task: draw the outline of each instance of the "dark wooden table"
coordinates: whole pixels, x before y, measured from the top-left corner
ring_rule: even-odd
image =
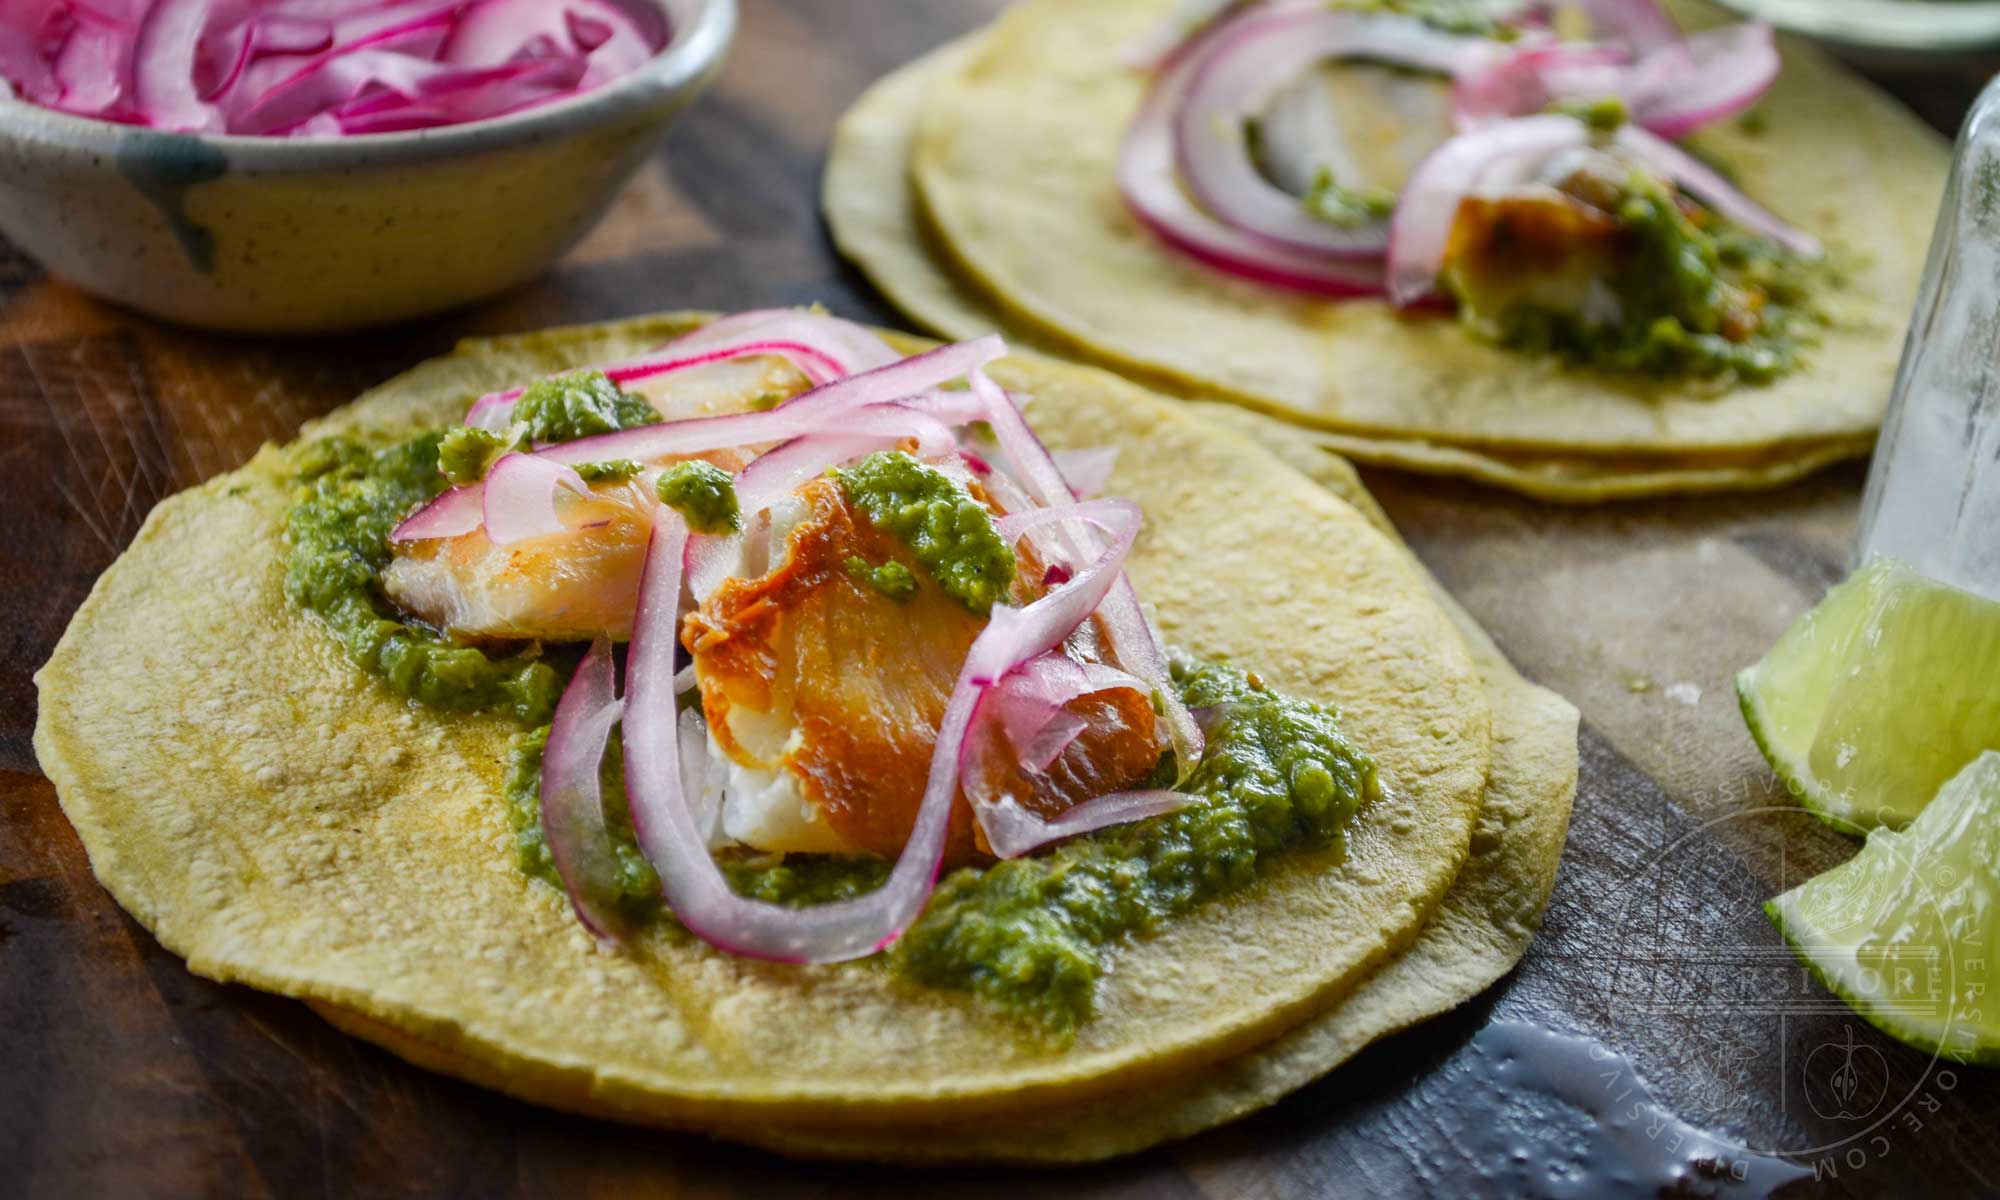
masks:
[[[1449,1065],[1486,1021],[1515,1017],[1592,1034],[1630,1055],[1682,1116],[1770,1148],[1815,1152],[1819,1192],[1972,1195],[2000,1193],[2000,1079],[1938,1063],[1874,1034],[1804,980],[1756,908],[1764,898],[1851,853],[1852,846],[1791,809],[1745,737],[1727,681],[1842,573],[1862,475],[1848,467],[1771,495],[1568,511],[1423,477],[1372,474],[1369,480],[1411,541],[1527,674],[1568,694],[1584,712],[1582,779],[1570,844],[1544,932],[1516,974],[1459,1012],[1388,1042],[1267,1113],[1184,1144],[1099,1168],[1061,1173],[876,1171],[797,1164],[688,1137],[597,1124],[537,1110],[419,1070],[332,1030],[297,1003],[194,978],[99,889],[29,746],[36,700],[29,680],[94,580],[162,496],[240,463],[260,445],[464,335],[678,308],[823,302],[842,313],[893,323],[895,315],[832,254],[815,212],[817,181],[831,122],[875,75],[990,14],[994,0],[746,0],[742,35],[728,69],[598,229],[544,280],[477,309],[383,335],[318,342],[246,342],[173,331],[86,300],[0,247],[0,575],[6,618],[0,637],[0,1194],[41,1196],[790,1194],[1335,1196],[1461,1193],[1466,1176],[1451,1143]],[[1941,127],[1953,126],[1983,72],[1906,67],[1889,82]],[[1863,1116],[1820,1116],[1819,1091],[1853,1028]]]

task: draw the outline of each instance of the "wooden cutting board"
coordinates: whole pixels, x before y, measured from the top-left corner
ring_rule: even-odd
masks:
[[[1850,466],[1773,494],[1568,511],[1436,479],[1374,472],[1368,480],[1417,550],[1529,676],[1566,694],[1583,710],[1583,769],[1574,827],[1545,929],[1517,973],[1459,1012],[1391,1040],[1269,1112],[1195,1140],[1107,1166],[1066,1172],[910,1172],[801,1165],[688,1137],[600,1124],[538,1110],[416,1069],[332,1030],[297,1003],[194,978],[99,889],[29,746],[36,701],[30,680],[89,588],[160,498],[238,463],[367,386],[470,335],[683,307],[731,308],[821,301],[843,314],[894,324],[896,317],[831,251],[816,213],[817,181],[832,121],[877,74],[991,15],[994,0],[746,0],[742,34],[727,71],[592,235],[542,281],[473,310],[368,338],[291,342],[234,340],[171,330],[82,298],[0,246],[0,578],[9,620],[0,640],[0,1194],[45,1196],[759,1194],[1307,1196],[1457,1194],[1473,1188],[1440,1103],[1441,1072],[1489,1020],[1524,1019],[1593,1035],[1631,1056],[1682,1117],[1768,1147],[1826,1146],[1812,1192],[1972,1195],[2000,1192],[1996,1076],[1945,1068],[1874,1033],[1805,979],[1757,909],[1765,897],[1844,858],[1854,847],[1792,809],[1744,735],[1729,680],[1842,574],[1863,472]],[[1977,67],[1903,75],[1897,88],[1943,127],[1955,124],[1980,77]],[[1861,1117],[1819,1115],[1826,1076],[1851,1060]]]

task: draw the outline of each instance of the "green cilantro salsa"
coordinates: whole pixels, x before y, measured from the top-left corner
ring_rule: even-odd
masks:
[[[644,468],[637,460],[626,459],[613,459],[601,461],[576,464],[574,468],[586,483],[609,482],[625,482],[637,476]]]
[[[1605,133],[1615,131],[1627,122],[1629,115],[1628,108],[1622,97],[1607,96],[1592,99],[1558,101],[1549,105],[1549,111],[1573,117],[1598,132]]]
[[[1335,846],[1352,815],[1378,792],[1374,763],[1347,741],[1329,709],[1269,690],[1252,676],[1226,666],[1176,661],[1173,679],[1189,707],[1214,710],[1204,758],[1183,788],[1197,798],[1177,812],[1081,837],[1043,854],[956,872],[944,881],[922,916],[895,948],[896,966],[922,983],[970,990],[1006,1005],[1059,1035],[1089,1014],[1106,947],[1117,938],[1149,931],[1165,919],[1249,886],[1268,857],[1291,849]]]
[[[681,513],[691,529],[698,533],[718,535],[737,531],[741,525],[741,516],[732,476],[727,472],[706,462],[691,460],[676,465],[661,475],[656,484],[658,499]]]
[[[1536,225],[1550,223],[1539,216],[1525,223],[1502,211],[1484,229],[1476,250],[1453,261],[1442,280],[1459,303],[1460,319],[1478,335],[1515,349],[1556,354],[1601,369],[1658,376],[1733,377],[1748,382],[1765,383],[1795,370],[1824,323],[1811,298],[1823,268],[1703,211],[1689,211],[1669,186],[1638,170],[1608,190],[1602,181],[1586,181],[1587,203],[1616,220],[1603,269],[1591,268],[1588,279],[1568,290],[1581,301],[1553,304],[1540,286],[1547,275],[1546,244],[1537,245]]]
[[[872,453],[852,467],[832,472],[850,501],[875,525],[904,540],[917,560],[947,593],[975,612],[984,613],[1006,593],[1014,578],[1015,560],[1012,549],[999,534],[988,509],[942,473],[898,450]]]
[[[1445,32],[1512,41],[1518,34],[1514,28],[1497,18],[1488,0],[1336,0],[1331,7],[1352,10],[1394,13],[1416,18],[1425,24]]]
[[[602,371],[583,371],[536,381],[525,389],[513,408],[513,422],[525,426],[528,437],[539,444],[565,442],[659,422],[662,418],[645,398],[622,392]]]
[[[1253,675],[1224,665],[1175,661],[1173,679],[1186,704],[1211,711],[1205,756],[1184,787],[1194,798],[1177,812],[1074,839],[1047,852],[984,867],[964,867],[944,879],[921,917],[885,957],[890,967],[915,982],[979,995],[1059,1039],[1089,1015],[1110,948],[1123,937],[1141,935],[1209,900],[1244,890],[1272,857],[1292,850],[1336,846],[1355,811],[1379,793],[1373,762],[1347,740],[1331,710],[1271,690]],[[850,898],[880,886],[891,864],[874,858],[797,854],[724,856],[719,863],[739,894],[779,903],[808,904]],[[518,861],[525,871],[560,887],[541,836],[537,804],[545,730],[524,737],[514,750],[506,785]],[[628,912],[657,911],[656,886],[633,841],[622,797],[622,774],[606,761],[607,816],[625,871],[618,900]],[[1161,764],[1162,782],[1171,782],[1171,758]]]
[[[465,486],[481,481],[495,462],[505,454],[526,448],[526,438],[512,433],[504,434],[477,427],[460,426],[445,430],[438,442],[438,466],[446,480],[454,486]]]
[[[1393,213],[1396,203],[1396,193],[1384,188],[1349,188],[1338,183],[1331,169],[1322,167],[1317,174],[1312,189],[1300,200],[1307,212],[1318,219],[1339,228],[1351,229],[1387,218]]]
[[[504,433],[477,427],[457,427],[444,431],[439,447],[439,466],[450,483],[461,486],[480,481],[500,456],[538,444],[553,444],[657,423],[662,418],[646,399],[621,391],[603,372],[591,370],[539,380],[525,388],[513,407],[510,426]],[[577,467],[587,481],[630,478],[640,467],[629,460],[610,460]]]
[[[912,572],[902,564],[891,560],[876,566],[857,554],[844,560],[844,568],[850,577],[893,599],[899,600],[906,599],[915,593],[917,582]]]

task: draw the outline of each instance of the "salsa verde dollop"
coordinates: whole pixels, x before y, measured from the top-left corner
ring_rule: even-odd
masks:
[[[989,509],[941,472],[900,450],[869,454],[854,466],[832,472],[849,500],[870,522],[902,539],[943,590],[976,613],[986,613],[1013,583],[1016,563],[1013,550],[998,533]]]
[[[1825,324],[1812,299],[1825,268],[1701,209],[1684,205],[1673,188],[1644,171],[1634,170],[1621,179],[1580,178],[1563,187],[1575,197],[1551,203],[1469,199],[1460,211],[1442,284],[1458,303],[1460,319],[1474,334],[1526,353],[1550,353],[1599,369],[1659,377],[1732,377],[1750,383],[1770,382],[1795,370]]]
[[[1253,672],[1176,655],[1172,680],[1186,704],[1206,714],[1207,749],[1184,789],[1192,799],[1176,812],[1091,833],[1023,858],[958,869],[943,879],[921,917],[881,959],[890,969],[920,984],[975,994],[1056,1040],[1069,1038],[1092,1011],[1096,989],[1120,940],[1145,934],[1210,900],[1250,888],[1273,860],[1287,853],[1338,846],[1355,812],[1380,794],[1375,765],[1343,733],[1333,710],[1268,688]],[[882,885],[892,865],[884,859],[860,856],[723,852],[718,861],[739,895],[798,906],[852,898]],[[505,797],[520,867],[553,887],[562,887],[542,836],[539,812],[540,771],[547,729],[524,736],[510,756]],[[621,865],[618,895],[606,898],[634,919],[671,919],[659,901],[658,880],[637,849],[625,800],[615,740],[604,765],[607,820]],[[1159,766],[1159,784],[1171,783],[1175,770],[1170,754]]]

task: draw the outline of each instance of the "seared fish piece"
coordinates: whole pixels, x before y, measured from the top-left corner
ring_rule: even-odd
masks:
[[[683,623],[683,643],[692,653],[712,743],[731,763],[730,795],[723,808],[723,832],[733,839],[766,851],[847,851],[895,858],[907,840],[923,795],[936,733],[966,652],[987,621],[937,587],[900,541],[852,508],[837,482],[819,478],[805,486],[773,567],[757,577],[727,579]],[[1051,817],[1096,794],[1141,785],[1159,761],[1160,749],[1150,699],[1130,689],[1112,689],[1073,700],[1068,707],[1088,725],[1044,775],[1018,778],[1015,796],[1032,811]],[[855,575],[847,564],[857,557],[871,564],[899,561],[920,581],[914,594],[896,599]],[[962,795],[952,820],[947,860],[964,863],[986,853]],[[1022,578],[1040,579],[1024,555]]]
[[[561,499],[573,528],[565,534],[498,547],[479,530],[454,538],[399,544],[382,580],[386,594],[402,611],[455,638],[468,641],[495,640],[587,641],[601,634],[616,640],[629,639],[652,509],[644,497],[653,477],[649,472],[628,483],[596,486],[597,502]],[[806,378],[782,358],[763,357],[726,361],[634,383],[625,390],[644,397],[670,421],[771,407],[806,388]],[[749,461],[747,451],[724,450],[697,456],[733,472]]]

